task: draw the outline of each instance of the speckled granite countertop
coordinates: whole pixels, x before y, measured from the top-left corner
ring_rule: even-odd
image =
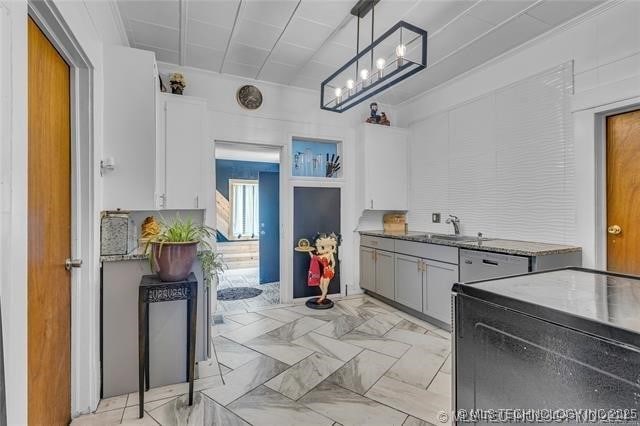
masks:
[[[135,260],[144,260],[148,259],[148,255],[144,254],[142,250],[139,249],[131,253],[123,255],[105,255],[100,257],[100,262],[113,262]],[[198,254],[203,252],[209,250],[198,250]]]
[[[507,254],[511,255],[532,256],[540,256],[564,253],[581,252],[582,248],[575,246],[563,245],[524,241],[500,239],[484,239],[480,242],[475,239],[464,241],[457,241],[443,240],[427,236],[425,232],[389,233],[378,230],[371,231],[359,231],[361,235],[366,235],[378,237],[390,238],[416,242],[435,244],[456,247],[464,249],[476,250]]]

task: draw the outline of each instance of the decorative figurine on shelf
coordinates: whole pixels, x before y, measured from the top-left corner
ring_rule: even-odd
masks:
[[[172,73],[169,78],[170,82],[171,89],[173,94],[182,95],[185,87],[186,87],[186,81],[182,73]]]
[[[378,113],[378,105],[375,101],[370,104],[370,115],[367,119],[366,121],[367,123],[378,124],[380,121],[381,117]]]
[[[336,177],[338,171],[341,167],[340,162],[340,155],[332,154],[330,158],[328,152],[326,155],[326,177],[331,178]]]
[[[334,233],[329,234],[317,234],[314,240],[315,247],[311,246],[308,240],[304,239],[299,240],[298,245],[295,249],[296,251],[309,253],[311,260],[308,275],[308,287],[320,287],[321,292],[321,296],[307,300],[306,306],[312,309],[328,309],[333,307],[333,302],[326,297],[329,289],[329,285],[335,274],[337,250],[341,240],[341,236]]]
[[[159,86],[160,90],[162,93],[166,93],[167,92],[167,88],[165,85],[164,81],[162,77],[163,76],[159,74],[158,76],[159,82]]]
[[[385,112],[381,112],[381,116],[380,120],[378,124],[382,125],[389,126],[391,125],[390,121],[387,116]]]

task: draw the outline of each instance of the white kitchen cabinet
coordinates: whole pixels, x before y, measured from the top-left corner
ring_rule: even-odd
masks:
[[[376,273],[375,280],[375,292],[389,299],[393,300],[395,295],[395,268],[394,264],[395,260],[395,255],[391,252],[376,250],[375,257],[375,269]]]
[[[451,324],[451,290],[454,284],[458,279],[458,265],[454,265],[446,263],[429,260],[424,261],[425,266],[423,294],[423,312],[428,315],[447,324]]]
[[[103,127],[104,136],[103,161],[112,157],[114,164],[113,170],[103,169],[104,210],[112,210],[118,208],[129,210],[148,210],[156,208],[156,97],[158,93],[158,74],[154,52],[118,46],[104,45],[103,67],[104,92]]]
[[[360,287],[371,291],[375,291],[375,249],[367,247],[360,247]]]
[[[396,254],[395,271],[395,301],[415,310],[421,313],[423,306],[423,274],[424,264],[421,258],[400,254]]]
[[[206,186],[203,170],[207,170],[205,162],[207,161],[206,148],[207,138],[206,115],[207,111],[206,100],[197,98],[167,94],[161,94],[159,99],[158,156],[159,160],[157,173],[159,190],[159,203],[161,208],[170,209],[196,209],[205,207],[204,190]]]
[[[362,210],[408,210],[408,180],[407,176],[408,162],[408,135],[406,130],[387,126],[364,123],[360,127],[358,146],[359,179],[358,186],[362,195]]]

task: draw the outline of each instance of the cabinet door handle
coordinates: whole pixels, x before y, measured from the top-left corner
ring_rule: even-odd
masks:
[[[371,199],[370,202],[370,208],[373,209],[373,199]]]
[[[195,208],[199,208],[199,197],[196,193],[195,200]]]

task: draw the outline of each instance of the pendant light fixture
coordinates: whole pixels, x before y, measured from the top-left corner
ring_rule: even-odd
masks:
[[[360,0],[352,9],[351,14],[357,18],[356,55],[327,79],[321,83],[321,108],[329,111],[342,112],[391,87],[418,72],[426,68],[427,54],[427,31],[401,20],[374,41],[375,5],[381,0]],[[360,51],[360,19],[366,16],[371,11],[371,42],[367,47]]]

